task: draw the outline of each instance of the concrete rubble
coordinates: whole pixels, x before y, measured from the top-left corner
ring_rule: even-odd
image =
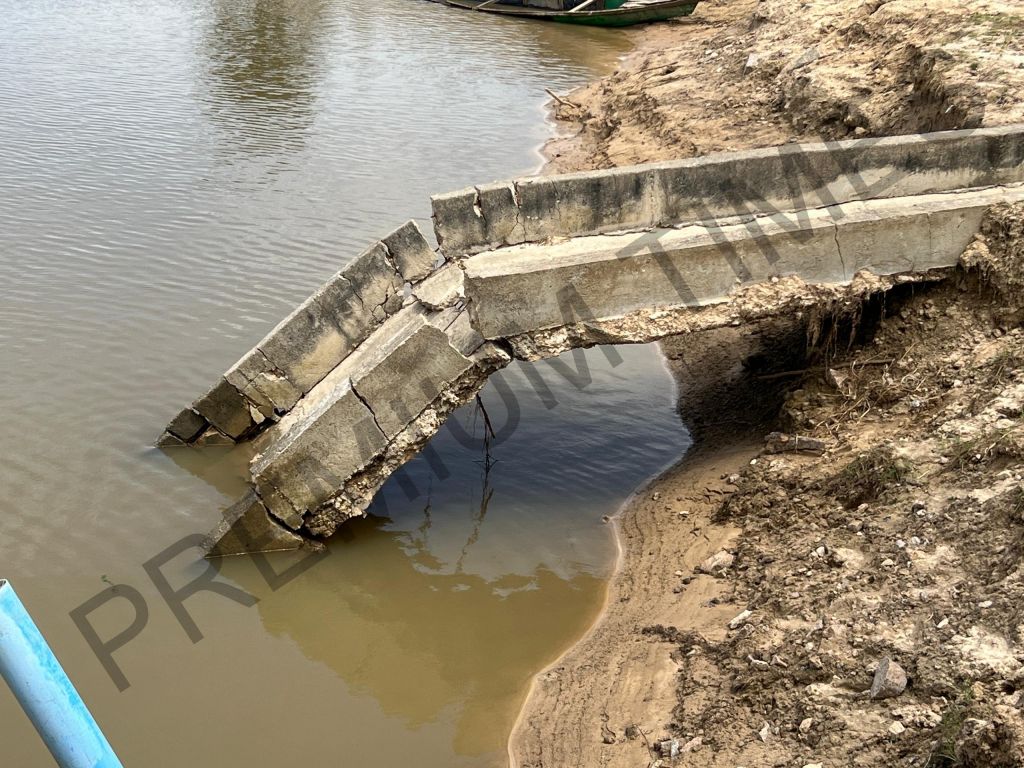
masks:
[[[993,203],[1024,200],[1024,126],[762,150],[670,163],[489,185],[434,198],[434,225],[440,249],[435,252],[412,221],[374,244],[337,273],[167,426],[160,446],[255,444],[251,492],[227,513],[210,549],[220,555],[293,547],[330,535],[346,520],[361,514],[390,475],[419,451],[455,409],[472,399],[492,373],[516,359],[534,360],[597,344],[651,342],[671,335],[748,322],[777,313],[858,300],[903,282],[940,279],[955,267]]]

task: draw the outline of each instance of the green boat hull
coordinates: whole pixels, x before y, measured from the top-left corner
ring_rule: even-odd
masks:
[[[549,11],[521,6],[512,6],[495,3],[484,4],[486,0],[445,0],[451,6],[522,18],[598,27],[623,27],[666,20],[692,14],[700,0],[669,0],[664,3],[633,7],[621,7],[603,10],[574,12],[562,11]]]

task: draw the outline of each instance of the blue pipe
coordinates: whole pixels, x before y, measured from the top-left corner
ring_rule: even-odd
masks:
[[[89,711],[9,583],[0,578],[0,672],[45,743],[60,768],[123,768]]]

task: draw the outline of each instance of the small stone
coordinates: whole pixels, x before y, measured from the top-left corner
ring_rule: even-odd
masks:
[[[768,722],[764,722],[763,727],[759,730],[758,735],[759,738],[762,742],[767,743],[771,730],[770,726]]]
[[[734,562],[734,556],[725,550],[721,550],[708,558],[698,567],[698,571],[706,574],[713,575],[725,570],[732,566]]]
[[[978,607],[982,609],[986,609],[991,608],[993,604],[993,600],[986,600],[978,603]]]
[[[942,629],[949,625],[949,621],[948,617],[944,617],[936,626],[937,629]]]
[[[746,609],[731,620],[728,625],[730,629],[734,630],[744,625],[751,616],[753,611]]]
[[[873,682],[869,690],[869,698],[876,700],[898,696],[903,693],[907,685],[907,679],[905,671],[895,662],[888,657],[883,657],[875,672]]]
[[[813,725],[813,718],[807,718],[802,720],[798,727],[800,732],[805,734],[809,732]]]
[[[680,744],[678,739],[662,740],[659,745],[659,747],[662,757],[675,758],[680,754]]]
[[[766,670],[770,667],[769,663],[763,660],[748,656],[748,659],[752,667],[759,670]]]
[[[805,50],[797,60],[792,64],[791,69],[798,69],[808,65],[816,61],[821,56],[817,48],[812,47]]]
[[[894,561],[890,558],[886,558],[881,562],[881,566],[886,567],[890,567],[895,565],[895,561]]]
[[[702,736],[696,736],[684,744],[680,750],[681,754],[686,754],[698,751],[702,745],[703,741]]]
[[[888,733],[895,737],[899,736],[906,731],[905,726],[898,722],[893,722],[888,729]]]

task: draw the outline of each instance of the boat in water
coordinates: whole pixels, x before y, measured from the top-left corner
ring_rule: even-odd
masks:
[[[665,20],[692,14],[700,0],[444,0],[450,6],[524,18],[606,27],[620,27]]]

